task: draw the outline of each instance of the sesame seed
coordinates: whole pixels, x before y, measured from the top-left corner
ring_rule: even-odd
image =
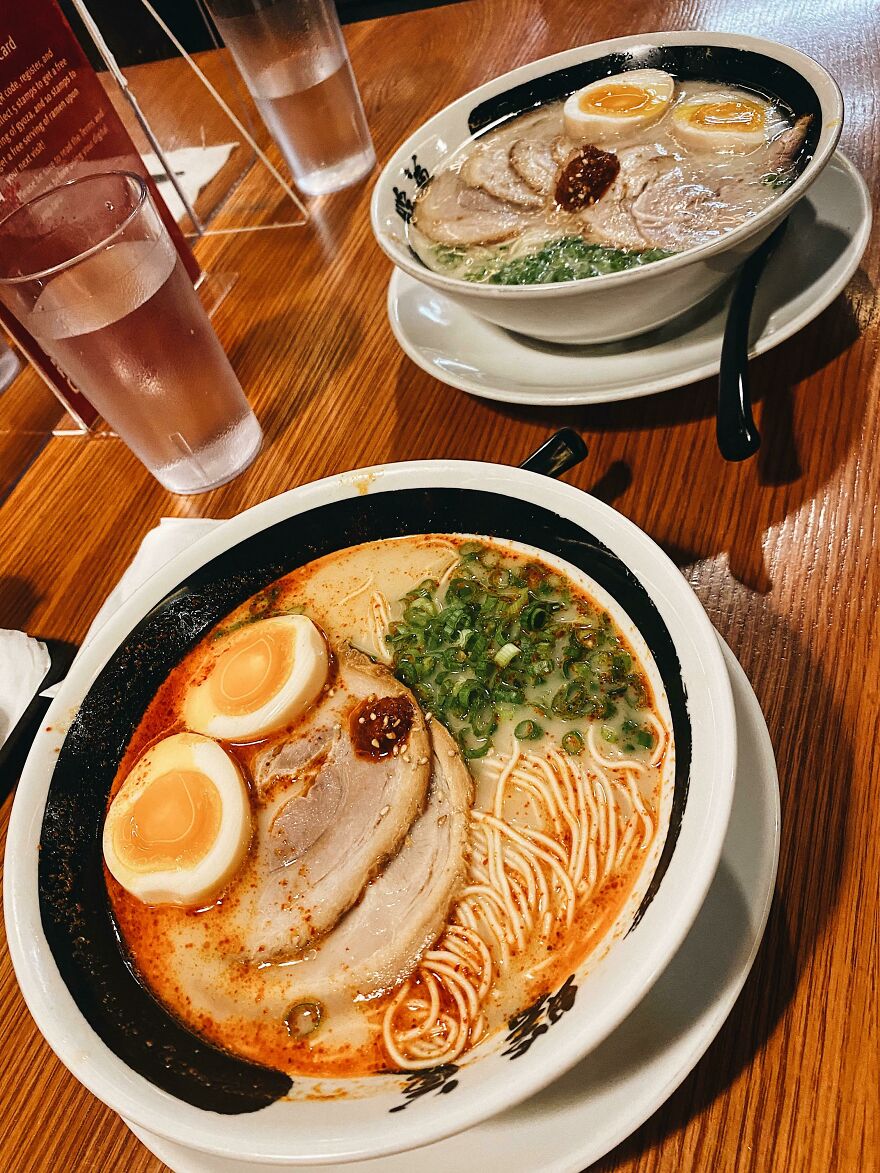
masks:
[[[376,748],[379,748],[380,746],[378,739],[374,738],[371,741],[371,745]]]

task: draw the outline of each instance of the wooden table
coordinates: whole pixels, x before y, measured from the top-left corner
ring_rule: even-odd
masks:
[[[841,1171],[878,1169],[878,876],[880,872],[880,766],[877,727],[880,638],[877,547],[880,329],[875,291],[880,257],[876,239],[846,292],[802,333],[752,365],[763,444],[759,457],[738,467],[725,464],[716,452],[711,381],[633,403],[561,411],[496,406],[447,388],[424,374],[399,352],[387,324],[384,299],[390,268],[370,236],[367,185],[314,203],[310,227],[201,242],[199,254],[206,266],[241,271],[240,280],[214,321],[266,430],[266,451],[234,484],[195,499],[169,496],[118,441],[54,438],[43,444],[6,436],[0,510],[0,626],[22,627],[39,636],[78,640],[141,540],[162,515],[225,517],[294,485],[361,465],[408,458],[444,456],[516,462],[562,423],[584,432],[592,454],[570,479],[604,497],[654,537],[677,563],[746,669],[767,717],[779,764],[784,824],[777,894],[758,960],[734,1012],[692,1075],[648,1122],[597,1166],[601,1170]],[[422,120],[465,91],[509,68],[575,44],[652,28],[718,28],[772,36],[815,54],[841,79],[848,110],[842,145],[878,189],[880,134],[875,116],[878,25],[865,6],[808,0],[749,6],[732,0],[661,0],[646,11],[634,0],[478,0],[351,26],[346,33],[381,161]],[[1,1166],[8,1171],[151,1171],[161,1168],[115,1116],[77,1085],[40,1038],[25,1009],[4,947],[0,960]],[[0,404],[0,426],[44,415],[34,377],[27,374]]]

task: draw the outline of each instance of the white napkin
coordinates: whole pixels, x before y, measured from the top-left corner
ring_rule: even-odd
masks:
[[[0,747],[4,743],[29,705],[49,669],[51,661],[49,653],[44,644],[20,631],[0,629]]]
[[[162,518],[158,525],[145,535],[134,558],[94,618],[81,645],[85,647],[116,610],[145,582],[175,556],[204,534],[222,524],[221,520],[201,518]],[[60,687],[60,682],[43,691],[42,696],[54,697]]]
[[[165,156],[190,204],[194,207],[199,193],[225,166],[234,148],[238,146],[237,141],[213,146],[176,148],[166,151]],[[142,158],[151,176],[158,181],[159,190],[174,219],[178,222],[187,214],[184,205],[172,183],[168,179],[158,156],[153,153],[143,153]]]
[[[158,525],[145,535],[132,561],[97,613],[84,638],[83,646],[87,645],[98,631],[111,616],[137,589],[176,555],[191,546],[194,541],[222,523],[218,520],[203,518],[162,518]]]

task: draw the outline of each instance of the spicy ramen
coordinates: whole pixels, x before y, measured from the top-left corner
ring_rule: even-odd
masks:
[[[158,999],[193,1030],[224,1049],[295,1075],[345,1077],[455,1062],[583,964],[651,876],[665,835],[673,751],[665,697],[655,695],[630,640],[581,584],[519,547],[449,535],[424,535],[349,548],[308,564],[256,595],[201,641],[164,682],[127,748],[114,785],[104,836],[110,898],[132,964]]]

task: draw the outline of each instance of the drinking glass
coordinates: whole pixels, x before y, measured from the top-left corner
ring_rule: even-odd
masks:
[[[0,299],[166,489],[183,494],[202,492],[234,478],[252,462],[261,447],[262,432],[141,177],[128,171],[91,174],[42,193],[0,221]]]
[[[206,0],[221,36],[230,51],[267,126],[287,162],[299,188],[308,195],[318,195],[344,188],[363,178],[375,166],[374,150],[333,0]]]

